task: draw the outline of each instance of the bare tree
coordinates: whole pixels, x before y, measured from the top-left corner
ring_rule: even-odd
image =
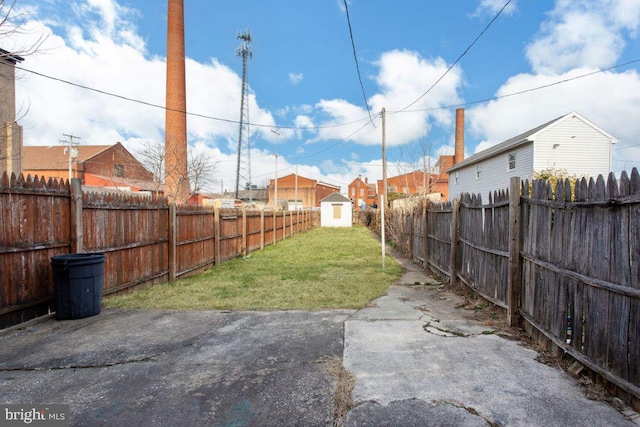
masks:
[[[190,192],[192,195],[200,192],[205,187],[213,183],[216,168],[216,164],[206,152],[196,152],[190,148],[188,154],[188,160],[187,171],[190,184]],[[165,148],[165,144],[159,141],[146,140],[136,151],[136,155],[142,164],[153,173],[155,189],[157,195],[164,183],[164,177],[169,172],[165,170],[166,163],[165,161],[166,155]]]
[[[160,193],[160,189],[163,183],[163,174],[165,157],[164,144],[150,140],[145,140],[140,147],[136,151],[136,155],[141,163],[153,174],[154,190],[157,197]]]
[[[197,194],[201,192],[202,188],[213,183],[215,171],[217,167],[217,163],[213,161],[207,153],[203,151],[197,153],[192,149],[190,149],[188,159],[188,172],[191,190],[191,194]]]
[[[25,59],[24,57],[31,55],[40,50],[47,37],[44,32],[37,34],[30,34],[25,27],[27,17],[23,14],[16,12],[15,8],[16,0],[0,0],[0,172],[21,172],[22,127],[17,124],[18,118],[16,114],[15,95],[16,65]],[[20,113],[23,118],[28,108]],[[29,40],[20,44],[20,40]]]
[[[29,56],[37,52],[42,50],[42,46],[48,36],[44,31],[33,33],[26,29],[25,25],[28,18],[26,14],[17,12],[15,7],[18,0],[0,0],[0,42],[5,50],[1,56],[3,57],[10,56]],[[31,41],[21,44],[15,44],[20,39],[28,39]],[[12,46],[7,45],[11,42]]]
[[[431,148],[431,143],[424,140],[407,148],[400,147],[400,153],[397,165],[398,174],[403,176],[404,186],[407,188],[416,187],[416,194],[407,194],[408,198],[424,197],[431,192],[431,189],[436,180],[434,176],[435,171],[432,165]]]

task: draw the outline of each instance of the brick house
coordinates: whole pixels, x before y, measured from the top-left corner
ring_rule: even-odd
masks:
[[[320,200],[335,192],[340,192],[340,187],[294,174],[290,174],[277,179],[277,197],[280,207],[285,201],[289,205],[304,208],[320,207]],[[269,185],[269,206],[274,206],[275,194],[275,180],[271,179]],[[297,194],[297,203],[295,202]]]
[[[354,210],[364,210],[368,207],[377,204],[376,184],[368,184],[368,178],[365,177],[364,180],[359,176],[348,185],[348,196],[354,204]]]
[[[77,145],[77,156],[72,163],[71,173],[73,178],[79,178],[84,186],[119,188],[129,191],[157,191],[161,190],[154,180],[153,174],[144,167],[120,142],[113,145]],[[69,157],[63,146],[23,146],[22,167],[24,175],[30,174],[48,178],[69,179]]]

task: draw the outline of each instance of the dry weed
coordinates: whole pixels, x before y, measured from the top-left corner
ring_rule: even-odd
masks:
[[[324,364],[327,371],[335,380],[334,399],[334,427],[344,427],[347,413],[354,405],[352,398],[352,392],[355,385],[355,376],[343,367],[341,358],[327,358],[320,361]]]

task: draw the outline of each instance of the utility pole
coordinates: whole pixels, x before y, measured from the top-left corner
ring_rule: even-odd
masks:
[[[296,164],[295,171],[295,178],[294,195],[294,199],[296,213],[298,210],[298,167]]]
[[[387,187],[386,142],[386,112],[384,106],[381,111],[382,135],[382,153],[383,175],[383,194],[380,198],[381,220],[381,233],[382,255],[382,269],[385,269],[386,246],[385,225],[385,206],[388,192]]]
[[[72,166],[74,159],[77,159],[78,155],[78,151],[76,147],[79,145],[79,142],[73,142],[74,138],[77,139],[81,139],[80,137],[69,134],[62,134],[69,139],[67,140],[58,140],[65,145],[64,153],[68,155],[68,168],[69,182],[73,177],[73,173]]]
[[[386,152],[386,111],[383,107],[381,111],[381,115],[382,143],[382,150],[383,184],[383,191],[386,200],[388,192],[387,175]]]
[[[237,199],[239,195],[239,189],[242,149],[242,137],[244,125],[244,118],[246,114],[248,117],[248,102],[245,102],[245,98],[247,90],[247,58],[252,58],[253,53],[250,45],[251,39],[251,34],[248,30],[237,36],[237,38],[242,40],[242,44],[236,51],[236,55],[242,57],[242,77],[241,98],[238,145],[237,154],[236,187],[235,185],[235,198]]]
[[[275,170],[274,191],[274,211],[277,210],[278,203],[278,198],[277,194],[278,190],[278,160],[277,147],[277,143],[276,141],[275,150]],[[278,137],[280,136],[279,132],[273,129],[271,129],[271,133],[272,131]]]

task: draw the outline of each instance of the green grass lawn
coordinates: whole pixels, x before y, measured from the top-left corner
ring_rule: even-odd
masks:
[[[122,295],[105,298],[103,304],[108,307],[151,309],[199,310],[218,309],[241,310],[288,310],[292,309],[311,310],[347,308],[362,308],[370,301],[384,294],[389,286],[402,274],[402,269],[396,261],[388,257],[384,271],[381,266],[381,245],[365,227],[347,228],[317,228],[250,254],[247,258],[240,258],[225,262],[203,273],[185,279]]]

